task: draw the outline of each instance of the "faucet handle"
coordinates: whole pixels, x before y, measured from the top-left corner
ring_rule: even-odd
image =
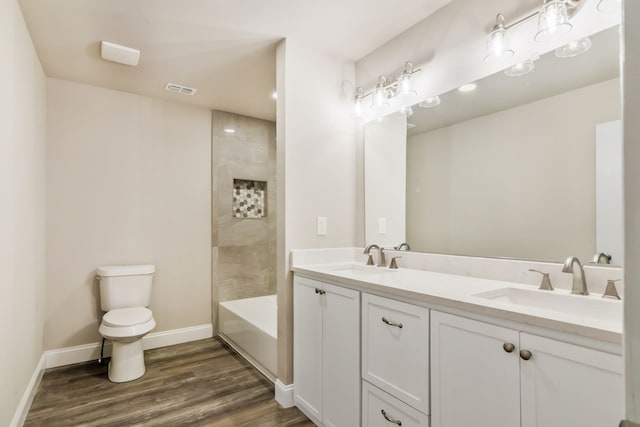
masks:
[[[541,274],[543,275],[542,280],[539,289],[542,290],[553,291],[554,289],[552,285],[550,280],[549,273],[541,271],[534,269],[529,269],[529,271],[534,272]]]
[[[619,295],[615,286],[615,283],[623,279],[617,279],[615,280],[608,280],[607,283],[605,291],[602,296],[602,298],[611,298],[619,300],[621,300],[621,298]]]
[[[398,269],[398,265],[397,264],[396,259],[401,258],[402,258],[401,256],[392,257],[392,258],[390,262],[389,269]]]
[[[381,267],[386,267],[386,259],[384,251],[384,247],[381,246],[379,249],[379,253],[378,266]]]

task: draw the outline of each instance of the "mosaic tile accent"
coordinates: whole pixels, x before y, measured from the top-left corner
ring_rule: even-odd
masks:
[[[266,181],[260,181],[246,180],[238,179],[234,179],[233,190],[233,218],[261,218],[266,217]]]

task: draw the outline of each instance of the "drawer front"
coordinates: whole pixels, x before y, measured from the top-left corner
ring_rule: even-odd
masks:
[[[407,427],[429,427],[429,417],[363,380],[362,382],[362,414],[363,426],[372,427],[394,427],[398,426]]]
[[[429,314],[428,309],[368,294],[362,294],[362,377],[374,385],[424,413],[429,415]]]

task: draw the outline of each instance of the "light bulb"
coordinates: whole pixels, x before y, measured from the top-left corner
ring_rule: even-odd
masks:
[[[355,116],[359,118],[361,118],[363,115],[363,111],[362,100],[361,98],[357,98],[355,101],[354,106]]]
[[[484,59],[485,62],[491,59],[510,57],[514,55],[514,51],[508,48],[508,41],[504,24],[504,18],[502,14],[498,14],[496,18],[496,22],[488,36],[487,41],[487,54]]]
[[[536,41],[541,42],[547,41],[554,33],[564,33],[568,32],[572,29],[572,25],[569,21],[566,5],[564,0],[545,0],[545,1],[538,14],[538,31],[534,38]]]

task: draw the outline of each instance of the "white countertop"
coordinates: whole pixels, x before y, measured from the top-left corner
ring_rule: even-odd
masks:
[[[330,282],[339,282],[345,286],[386,296],[406,299],[427,305],[443,306],[570,334],[591,338],[621,345],[623,324],[622,301],[603,299],[598,295],[570,295],[567,290],[540,291],[534,286],[504,281],[485,279],[406,268],[392,270],[382,267],[368,266],[351,262],[334,263],[292,266],[292,271],[313,278]],[[527,294],[555,303],[542,306],[521,305],[478,296],[486,292],[496,291],[507,288],[527,290]],[[568,303],[567,310],[562,309],[564,302],[575,303],[586,306],[588,310],[574,311]],[[572,300],[576,298],[587,300]]]

